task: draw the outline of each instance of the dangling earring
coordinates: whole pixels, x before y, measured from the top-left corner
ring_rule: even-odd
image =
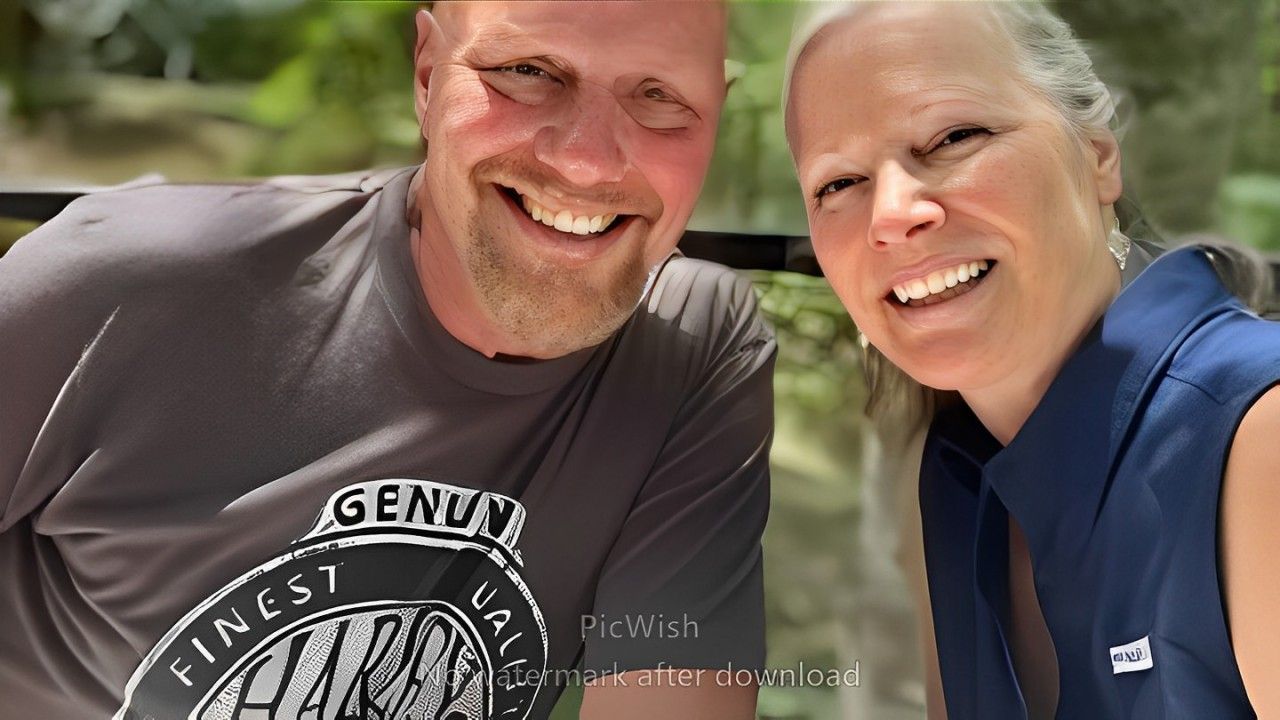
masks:
[[[874,347],[864,333],[857,329],[858,344],[861,351],[862,367],[869,398],[878,396],[879,374],[880,367],[872,362],[872,351]]]
[[[1131,240],[1121,232],[1119,220],[1117,216],[1114,220],[1114,224],[1107,237],[1107,245],[1121,271],[1125,269],[1126,261],[1132,245]]]

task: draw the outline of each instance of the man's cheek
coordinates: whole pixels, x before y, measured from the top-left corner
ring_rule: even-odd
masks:
[[[530,141],[541,125],[536,108],[517,103],[497,93],[477,79],[452,83],[440,96],[440,101],[436,106],[440,124],[448,141],[464,147],[489,150],[490,155],[504,151],[520,143]]]
[[[645,174],[668,205],[674,204],[679,207],[691,206],[696,200],[708,168],[712,150],[710,142],[698,142],[684,140],[659,143],[651,143],[648,148],[643,148],[637,164],[645,168]]]
[[[672,172],[650,174],[650,181],[653,188],[662,201],[662,215],[658,222],[665,225],[671,222],[682,227],[696,204],[703,180],[704,172],[691,172],[686,168],[674,168]]]

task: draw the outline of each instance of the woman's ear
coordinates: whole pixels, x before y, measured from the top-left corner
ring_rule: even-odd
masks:
[[[429,92],[429,82],[443,37],[439,24],[429,11],[422,9],[415,14],[416,38],[414,53],[414,87],[415,111],[421,127],[425,127],[426,108]]]
[[[1099,193],[1098,200],[1101,205],[1110,205],[1116,202],[1122,194],[1121,155],[1119,143],[1111,132],[1104,132],[1090,139],[1089,146],[1092,151],[1090,158]]]

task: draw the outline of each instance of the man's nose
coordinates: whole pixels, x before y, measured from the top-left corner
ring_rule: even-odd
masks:
[[[872,219],[869,227],[868,240],[873,248],[907,241],[923,230],[940,228],[945,220],[945,212],[940,204],[926,195],[926,185],[898,163],[886,163],[874,177]]]
[[[605,183],[621,182],[626,171],[627,161],[621,138],[628,118],[612,95],[605,93],[591,93],[568,106],[536,134],[534,141],[534,154],[537,159],[554,169],[570,184],[581,187],[590,187]]]

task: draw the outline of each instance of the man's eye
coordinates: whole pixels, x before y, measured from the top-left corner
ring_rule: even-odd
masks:
[[[529,63],[518,63],[513,65],[494,68],[495,72],[521,75],[523,76],[541,78],[552,78],[549,73],[536,65]]]
[[[820,199],[826,196],[852,186],[856,184],[857,180],[853,178],[840,178],[822,185],[814,194],[815,199]]]
[[[674,101],[665,91],[657,87],[651,87],[643,91],[643,97],[650,100],[663,101]]]
[[[677,130],[689,127],[696,122],[698,115],[676,96],[658,86],[652,85],[636,89],[631,96],[618,99],[625,109],[639,125],[652,130]]]
[[[517,102],[528,105],[536,105],[546,101],[562,88],[563,82],[550,72],[537,64],[529,62],[519,62],[508,65],[489,68],[480,72],[487,84],[503,95]]]

